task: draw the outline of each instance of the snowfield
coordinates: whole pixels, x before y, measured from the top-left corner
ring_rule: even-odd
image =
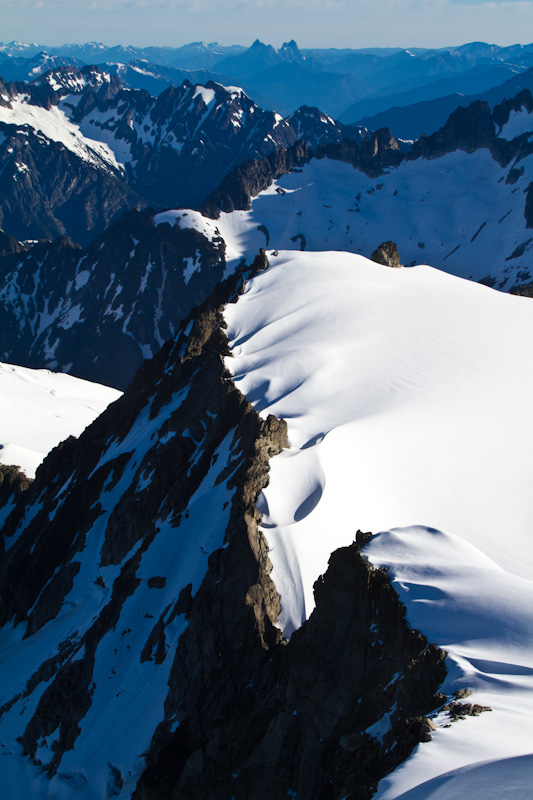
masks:
[[[122,393],[114,389],[67,375],[46,370],[36,370],[0,363],[0,463],[8,465],[18,465],[28,477],[34,477],[36,469],[50,450],[70,435],[78,436],[109,404],[120,397]]]
[[[466,794],[476,800],[527,796],[533,775],[533,510],[530,499],[533,476],[533,432],[529,423],[533,401],[533,305],[529,299],[507,295],[424,266],[396,270],[378,265],[360,256],[337,252],[315,253],[282,252],[270,257],[270,269],[250,281],[244,294],[224,312],[233,356],[225,361],[238,386],[264,417],[272,413],[287,420],[291,447],[271,461],[270,483],[260,498],[264,531],[270,546],[274,580],[282,599],[281,627],[288,636],[313,612],[313,582],[326,570],[330,552],[353,541],[358,528],[375,534],[364,552],[373,564],[387,567],[412,624],[447,652],[448,677],[442,691],[472,690],[468,701],[493,709],[452,723],[444,711],[437,716],[433,742],[419,745],[409,760],[380,784],[377,799],[454,800]],[[379,737],[388,727],[384,718],[382,729],[368,732]]]

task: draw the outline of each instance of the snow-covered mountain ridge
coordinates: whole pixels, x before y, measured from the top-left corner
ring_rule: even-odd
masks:
[[[410,759],[377,787],[383,797],[394,798],[428,780],[466,786],[476,762],[489,760],[476,800],[495,770],[516,790],[523,779],[531,720],[531,603],[529,486],[533,443],[527,424],[533,389],[529,368],[533,338],[529,299],[507,295],[424,266],[393,270],[349,253],[271,253],[269,267],[243,286],[238,272],[138,374],[130,389],[78,439],[51,453],[23,498],[3,509],[7,553],[0,572],[4,648],[1,727],[7,790],[31,797],[97,798],[214,797],[258,798],[372,796],[378,782],[416,747]],[[407,629],[381,566],[386,566],[407,608],[407,620],[448,652],[448,673],[440,699],[434,692],[445,677],[437,651]],[[452,718],[484,706],[493,709],[455,723]],[[452,693],[473,691],[469,706]],[[371,538],[356,533],[360,527],[382,532]],[[292,635],[288,645],[276,624]],[[33,759],[48,771],[36,773]]]
[[[43,798],[51,791],[63,798],[152,797],[175,792],[179,797],[224,797],[230,784],[235,797],[278,798],[297,790],[307,799],[333,783],[338,794],[357,786],[369,798],[378,777],[406,757],[425,732],[422,716],[444,700],[435,692],[444,675],[443,655],[402,621],[402,611],[382,572],[369,568],[359,556],[359,544],[340,550],[318,590],[317,613],[287,645],[276,626],[280,599],[271,581],[268,548],[254,503],[268,480],[268,459],[288,444],[285,424],[271,416],[263,422],[236,388],[222,360],[229,353],[220,303],[237,297],[243,275],[238,275],[191,317],[184,330],[140,370],[131,388],[80,437],[51,452],[28,490],[1,510],[7,553],[0,567],[1,614],[4,657],[0,725],[7,750],[1,763],[3,786],[13,795]],[[394,719],[396,744],[390,752],[363,733],[386,712]],[[306,740],[309,755],[301,762],[298,743]],[[323,653],[321,673],[316,675],[316,649]],[[358,742],[357,760],[351,757],[353,740]]]
[[[66,239],[25,244],[0,233],[0,318],[4,356],[18,354],[125,386],[140,363],[131,388],[80,436],[53,449],[31,484],[0,465],[0,773],[4,793],[33,800],[201,800],[281,800],[454,799],[468,793],[474,800],[527,795],[532,766],[533,589],[530,493],[533,439],[528,422],[533,399],[531,301],[478,284],[532,294],[533,161],[533,98],[525,92],[493,109],[482,103],[458,110],[436,134],[405,147],[387,129],[346,141],[343,127],[317,109],[302,109],[286,122],[272,114],[267,132],[281,127],[305,138],[239,164],[199,209],[139,210],[126,214],[83,250]],[[197,134],[201,159],[215,158],[210,131],[251,122],[240,89],[185,84],[159,103],[93,68],[83,73],[67,68],[32,86],[0,86],[4,165],[13,185],[47,184],[38,159],[24,161],[21,153],[48,153],[66,183],[53,185],[55,197],[81,177],[69,167],[85,163],[84,182],[100,176],[94,196],[139,179],[139,163],[165,171],[160,148],[179,160]],[[439,265],[388,269],[361,257],[393,238],[405,264],[429,259]]]
[[[359,257],[340,253],[278,253],[268,271],[254,278],[238,302],[225,310],[232,356],[225,361],[237,385],[263,417],[273,414],[286,420],[291,447],[272,460],[269,483],[258,503],[273,565],[272,578],[281,596],[280,626],[287,634],[297,629],[313,610],[313,584],[325,570],[331,550],[351,542],[350,520],[377,533],[363,552],[375,566],[388,567],[394,585],[407,608],[409,621],[447,651],[448,678],[443,687],[447,694],[466,688],[474,692],[468,702],[492,709],[479,719],[451,727],[447,713],[437,716],[434,745],[421,747],[401,769],[387,778],[376,797],[383,798],[426,797],[423,781],[432,780],[427,792],[453,778],[451,797],[458,797],[464,783],[474,798],[485,798],[497,768],[500,772],[495,797],[522,790],[533,763],[530,753],[533,686],[533,570],[532,515],[528,490],[533,460],[533,436],[523,430],[533,404],[533,383],[528,366],[533,358],[533,321],[529,300],[501,294],[424,266],[400,270],[381,268]],[[386,715],[371,733],[381,739],[390,727]]]
[[[124,389],[141,359],[155,353],[193,306],[204,301],[219,280],[236,270],[243,259],[250,264],[260,248],[322,251],[332,249],[369,255],[384,241],[396,241],[403,263],[412,264],[428,260],[444,271],[518,293],[531,294],[533,238],[528,231],[533,224],[532,99],[528,91],[493,109],[481,103],[457,111],[441,131],[416,143],[406,155],[388,130],[368,133],[358,142],[350,140],[315,146],[315,152],[302,141],[237,167],[204,203],[203,212],[187,209],[158,212],[130,212],[83,251],[62,240],[25,247],[19,256],[14,245],[0,261],[2,313],[6,321],[1,355],[6,361],[69,371],[79,376]],[[305,109],[297,121],[339,136],[332,121]],[[104,336],[115,344],[101,352]]]

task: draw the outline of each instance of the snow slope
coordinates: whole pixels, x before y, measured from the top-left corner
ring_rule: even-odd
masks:
[[[86,136],[81,130],[79,126],[71,122],[66,113],[67,108],[63,104],[46,109],[30,103],[28,96],[19,95],[4,105],[0,103],[0,122],[22,125],[27,125],[35,130],[40,132],[47,138],[53,141],[59,142],[75,154],[86,161],[98,167],[120,171],[123,167],[117,160],[113,151],[106,143]]]
[[[533,434],[528,422],[533,404],[533,308],[529,299],[507,295],[424,266],[395,271],[349,253],[284,253],[270,257],[271,267],[250,282],[245,293],[225,311],[233,357],[225,361],[237,384],[261,414],[286,418],[292,447],[271,461],[270,482],[259,503],[274,569],[272,575],[282,599],[281,626],[289,636],[313,610],[312,583],[325,571],[330,552],[353,541],[358,528],[376,533],[364,552],[373,564],[387,566],[412,625],[448,652],[445,692],[472,689],[470,701],[493,710],[453,723],[441,712],[432,744],[421,744],[408,761],[381,784],[378,798],[457,798],[467,791],[472,798],[523,796],[524,784],[531,781],[533,728],[533,512],[530,501],[533,472]],[[385,718],[370,734],[379,738],[388,728]]]
[[[70,435],[78,436],[108,405],[123,394],[114,389],[67,375],[46,370],[36,370],[0,363],[0,463],[18,465],[29,477],[33,477],[36,469],[50,450]]]

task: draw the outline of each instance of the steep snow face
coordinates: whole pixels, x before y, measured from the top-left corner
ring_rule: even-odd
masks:
[[[104,142],[86,136],[81,132],[80,127],[70,121],[63,107],[53,106],[48,110],[28,102],[28,96],[19,95],[13,99],[9,105],[0,105],[0,121],[20,125],[27,125],[53,141],[59,142],[78,156],[92,164],[104,168],[111,168],[116,171],[123,169],[118,162],[112,149]]]
[[[50,450],[70,435],[78,436],[107,406],[122,394],[117,390],[68,375],[42,370],[36,370],[0,363],[0,463],[19,466],[29,477],[33,477],[36,469]]]
[[[379,532],[365,550],[373,564],[389,567],[394,584],[408,610],[408,621],[449,653],[446,692],[473,689],[472,702],[493,708],[479,717],[451,724],[445,712],[436,718],[435,743],[420,746],[408,762],[383,782],[378,798],[421,797],[455,798],[463,789],[484,800],[493,776],[518,789],[532,763],[526,759],[533,733],[533,550],[530,488],[533,477],[533,435],[527,423],[533,403],[533,381],[529,367],[533,354],[533,319],[530,300],[496,292],[425,266],[394,270],[346,253],[281,253],[225,313],[233,356],[226,363],[238,385],[262,416],[272,413],[287,420],[291,448],[272,460],[270,482],[259,500],[276,584],[282,600],[280,624],[289,636],[312,613],[314,581],[325,571],[330,552],[353,541],[357,528]],[[423,781],[434,781],[423,789],[416,789]]]
[[[223,366],[218,357],[184,363],[193,322],[159,361],[153,379],[146,370],[129,393],[96,422],[77,443],[67,444],[60,457],[48,462],[44,490],[32,496],[16,529],[3,527],[7,553],[2,563],[3,577],[12,580],[20,562],[39,573],[31,583],[28,619],[19,624],[7,623],[0,631],[2,666],[0,726],[5,758],[0,759],[1,782],[6,797],[100,800],[113,796],[130,797],[146,764],[146,757],[155,728],[166,718],[174,730],[180,720],[168,720],[165,704],[170,691],[169,679],[178,640],[188,626],[186,598],[197,594],[214,551],[222,547],[237,487],[232,483],[246,460],[236,434],[241,403],[222,378]],[[38,543],[41,535],[66,546],[56,547],[52,564]],[[72,576],[53,594],[58,607],[51,609],[46,599],[65,573]],[[65,745],[65,727],[76,716],[72,739]],[[2,507],[2,523],[12,512],[12,504]],[[31,615],[47,608],[33,626]],[[19,738],[27,734],[33,740],[22,745]],[[21,754],[30,752],[38,767]],[[3,590],[14,602],[15,590]],[[74,486],[83,487],[76,500]]]

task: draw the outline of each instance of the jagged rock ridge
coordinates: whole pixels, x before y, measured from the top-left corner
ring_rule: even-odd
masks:
[[[362,139],[365,131],[341,125],[315,109],[303,109],[287,121],[273,111],[263,111],[240,89],[208,80],[204,87],[185,80],[181,86],[171,86],[155,98],[144,90],[127,90],[117,76],[93,67],[62,66],[29,83],[6,83],[0,79],[0,159],[6,178],[0,198],[0,223],[7,232],[20,238],[53,237],[66,234],[85,245],[126,209],[147,206],[198,206],[236,165],[253,158],[263,158],[277,148],[286,148],[301,138],[311,143],[327,143],[348,136]],[[25,209],[18,218],[16,212],[18,208]]]

